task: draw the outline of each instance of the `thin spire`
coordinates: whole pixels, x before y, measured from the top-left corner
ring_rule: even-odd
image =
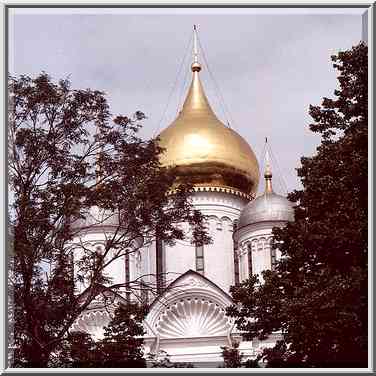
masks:
[[[272,173],[270,163],[270,157],[268,147],[268,141],[266,136],[265,141],[266,151],[265,155],[265,159],[266,163],[264,176],[265,180],[265,193],[271,193],[273,192],[272,185]]]
[[[198,61],[198,56],[197,39],[197,29],[195,24],[194,26],[194,41],[193,46],[194,62],[197,63]]]
[[[191,68],[193,72],[197,72],[201,71],[201,65],[198,61],[198,44],[197,27],[198,26],[194,25],[194,29],[193,31],[194,35],[193,46],[193,62],[191,66]]]
[[[194,114],[202,116],[204,113],[206,117],[218,119],[217,118],[212,109],[206,96],[202,85],[200,80],[199,73],[201,70],[201,65],[198,61],[198,48],[197,27],[198,26],[194,25],[194,35],[193,58],[193,62],[191,66],[192,73],[192,81],[185,100],[182,109],[178,115],[183,117],[190,116]]]

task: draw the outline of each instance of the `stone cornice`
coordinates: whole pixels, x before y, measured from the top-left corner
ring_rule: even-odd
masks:
[[[193,189],[194,192],[218,192],[230,194],[244,198],[248,200],[253,200],[256,196],[253,194],[247,194],[231,187],[219,186],[194,186]],[[177,190],[173,189],[168,192],[170,194],[174,194]]]
[[[239,242],[243,241],[252,237],[254,232],[262,230],[267,230],[271,231],[273,227],[283,227],[285,226],[287,222],[285,221],[265,221],[253,224],[252,224],[239,228],[235,231],[233,236],[234,240]]]
[[[230,187],[214,186],[196,186],[193,188],[195,192],[220,192],[230,194],[244,198],[248,200],[253,200],[255,197],[255,195],[250,195]]]

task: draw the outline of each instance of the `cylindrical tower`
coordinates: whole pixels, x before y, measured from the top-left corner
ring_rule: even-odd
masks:
[[[82,293],[88,286],[89,276],[82,273],[85,268],[82,262],[87,257],[95,252],[99,255],[104,254],[106,247],[106,242],[114,237],[114,240],[120,236],[119,229],[119,216],[117,213],[106,211],[95,206],[90,208],[83,219],[76,220],[73,224],[76,235],[72,240],[71,247],[73,258],[74,271],[77,281],[76,286],[77,292]],[[109,285],[123,284],[125,286],[119,289],[119,293],[126,298],[127,292],[126,283],[135,280],[141,273],[138,260],[139,256],[139,249],[142,245],[142,239],[137,239],[129,244],[128,248],[120,251],[124,256],[116,257],[119,249],[110,249],[104,261],[107,265],[102,272],[104,276],[110,278]],[[77,278],[79,276],[84,278]]]
[[[280,255],[278,250],[272,249],[271,244],[273,238],[272,231],[273,227],[281,227],[294,220],[294,213],[293,204],[284,197],[275,193],[272,187],[272,173],[268,161],[266,167],[264,176],[265,180],[265,189],[264,193],[246,206],[242,212],[234,236],[234,240],[239,244],[238,252],[240,275],[240,281],[246,280],[249,276],[257,274],[262,281],[262,271],[274,268],[274,264]]]

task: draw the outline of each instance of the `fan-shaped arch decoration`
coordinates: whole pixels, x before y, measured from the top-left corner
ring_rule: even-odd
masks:
[[[104,331],[104,327],[108,325],[111,319],[110,313],[106,311],[91,311],[93,312],[88,312],[81,315],[74,323],[71,328],[72,331],[77,331],[89,333],[94,339],[99,339],[103,337]]]
[[[231,325],[229,318],[225,314],[225,309],[216,303],[208,299],[200,298],[184,298],[170,305],[160,314],[155,326],[157,331],[162,338],[185,338],[227,335]]]

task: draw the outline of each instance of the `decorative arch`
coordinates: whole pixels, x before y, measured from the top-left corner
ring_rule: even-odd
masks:
[[[108,325],[111,320],[111,315],[108,311],[104,310],[99,310],[97,311],[89,311],[81,315],[75,322],[71,327],[71,331],[84,332],[89,334],[96,339],[102,338],[104,333],[104,327]]]
[[[155,325],[155,329],[159,334],[161,338],[183,338],[202,337],[226,335],[231,328],[231,324],[229,319],[226,315],[223,307],[209,298],[205,297],[198,297],[194,298],[186,298],[180,299],[168,305],[165,310],[161,312]]]
[[[231,297],[227,294],[215,284],[200,274],[191,270],[189,270],[170,284],[166,292],[159,297],[154,301],[146,318],[147,327],[152,329],[152,334],[156,335],[161,338],[185,338],[200,337],[222,335],[227,335],[232,327],[231,320],[225,314],[225,310],[232,302]]]
[[[70,331],[79,331],[86,332],[93,336],[96,340],[102,338],[104,333],[104,327],[108,325],[112,318],[116,306],[121,303],[125,304],[127,301],[120,295],[110,290],[104,286],[100,286],[98,289],[97,294],[87,310],[80,314],[80,315],[71,326]],[[81,299],[85,300],[85,294]]]
[[[227,216],[222,216],[220,219],[224,222],[231,222],[232,224],[232,220]]]

